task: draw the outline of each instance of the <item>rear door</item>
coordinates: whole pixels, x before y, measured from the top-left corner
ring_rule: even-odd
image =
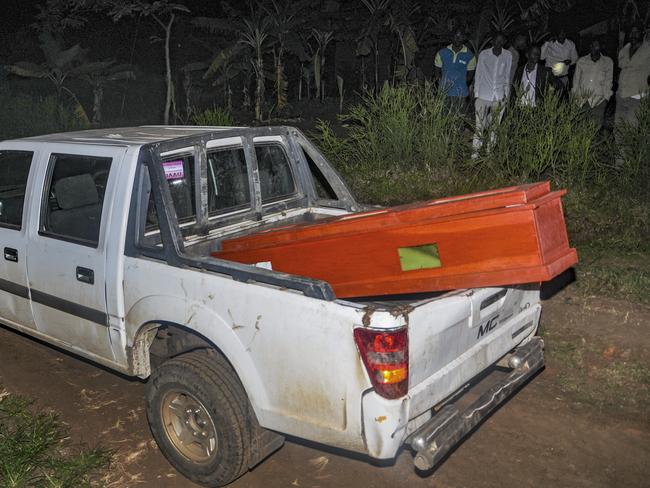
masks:
[[[26,224],[24,216],[29,203],[26,198],[34,152],[23,150],[8,150],[0,150],[0,251],[2,255],[0,259],[0,319],[7,324],[33,328],[34,324],[28,293],[26,260]]]
[[[28,247],[28,270],[35,321],[39,331],[85,354],[110,360],[114,360],[109,335],[106,296],[106,245],[114,195],[118,171],[126,149],[118,147],[61,146],[61,150],[54,151],[48,156],[47,167],[40,178],[43,194],[35,224],[37,226]]]

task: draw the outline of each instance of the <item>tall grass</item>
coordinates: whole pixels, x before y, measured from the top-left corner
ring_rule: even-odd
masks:
[[[637,115],[638,125],[623,124],[616,127],[617,153],[617,167],[622,175],[630,178],[634,181],[647,183],[642,188],[645,192],[645,196],[650,198],[650,97],[644,97],[641,102],[641,106]]]
[[[485,178],[494,178],[504,181],[529,181],[537,179],[549,179],[564,185],[586,184],[591,181],[601,182],[608,172],[608,165],[603,156],[607,149],[606,143],[599,133],[599,129],[577,104],[563,100],[557,92],[549,91],[543,100],[539,100],[536,107],[525,106],[520,103],[511,103],[507,108],[501,124],[495,121],[482,137],[487,137],[491,134],[496,134],[496,142],[492,145],[485,142],[479,157],[473,160],[472,168]]]
[[[55,96],[33,97],[22,94],[16,94],[9,91],[0,91],[0,139],[10,139],[50,133],[84,129],[89,127],[88,120],[65,105],[58,102]]]
[[[407,85],[393,87],[386,84],[377,96],[370,93],[364,95],[362,102],[352,107],[349,113],[340,118],[347,130],[345,137],[337,136],[327,122],[319,121],[315,136],[324,152],[346,176],[361,199],[385,204],[398,203],[408,195],[411,199],[429,198],[432,192],[446,190],[456,175],[454,167],[464,156],[467,151],[463,129],[466,125],[464,115],[456,109],[447,107],[444,95],[436,95],[430,84],[420,88]]]
[[[106,467],[110,460],[110,453],[101,449],[72,449],[62,444],[67,435],[66,430],[53,413],[35,413],[29,401],[23,398],[0,393],[0,485],[4,488],[74,488],[90,486],[95,474]]]

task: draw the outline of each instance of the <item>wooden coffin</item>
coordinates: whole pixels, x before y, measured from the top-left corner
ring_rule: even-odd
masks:
[[[412,293],[539,282],[550,280],[577,263],[577,252],[569,246],[561,200],[565,190],[550,192],[550,183],[544,182],[384,209],[325,219],[315,223],[288,226],[221,242],[223,251],[212,253],[214,257],[250,264],[267,263],[275,270],[319,279],[329,282],[338,297],[360,297]]]

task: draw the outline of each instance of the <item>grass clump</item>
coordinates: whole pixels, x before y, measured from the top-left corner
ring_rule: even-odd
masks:
[[[214,108],[207,109],[201,112],[195,113],[191,118],[192,124],[199,126],[234,126],[234,120],[231,114],[227,110],[220,107],[212,107]]]
[[[31,402],[24,398],[6,394],[0,394],[0,486],[7,488],[72,488],[91,486],[96,474],[107,466],[110,460],[110,453],[100,448],[90,449],[74,448],[66,446],[67,432],[54,413],[34,413]]]

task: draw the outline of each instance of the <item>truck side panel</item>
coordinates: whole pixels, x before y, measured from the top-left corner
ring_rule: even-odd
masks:
[[[145,322],[168,321],[197,332],[221,350],[239,375],[262,426],[300,437],[357,451],[364,451],[361,428],[360,396],[370,385],[354,344],[352,330],[354,325],[362,325],[363,309],[308,297],[268,286],[239,282],[226,277],[184,268],[176,268],[152,259],[127,258],[125,263],[124,290],[127,311],[126,320],[128,346],[133,346],[137,332]]]

